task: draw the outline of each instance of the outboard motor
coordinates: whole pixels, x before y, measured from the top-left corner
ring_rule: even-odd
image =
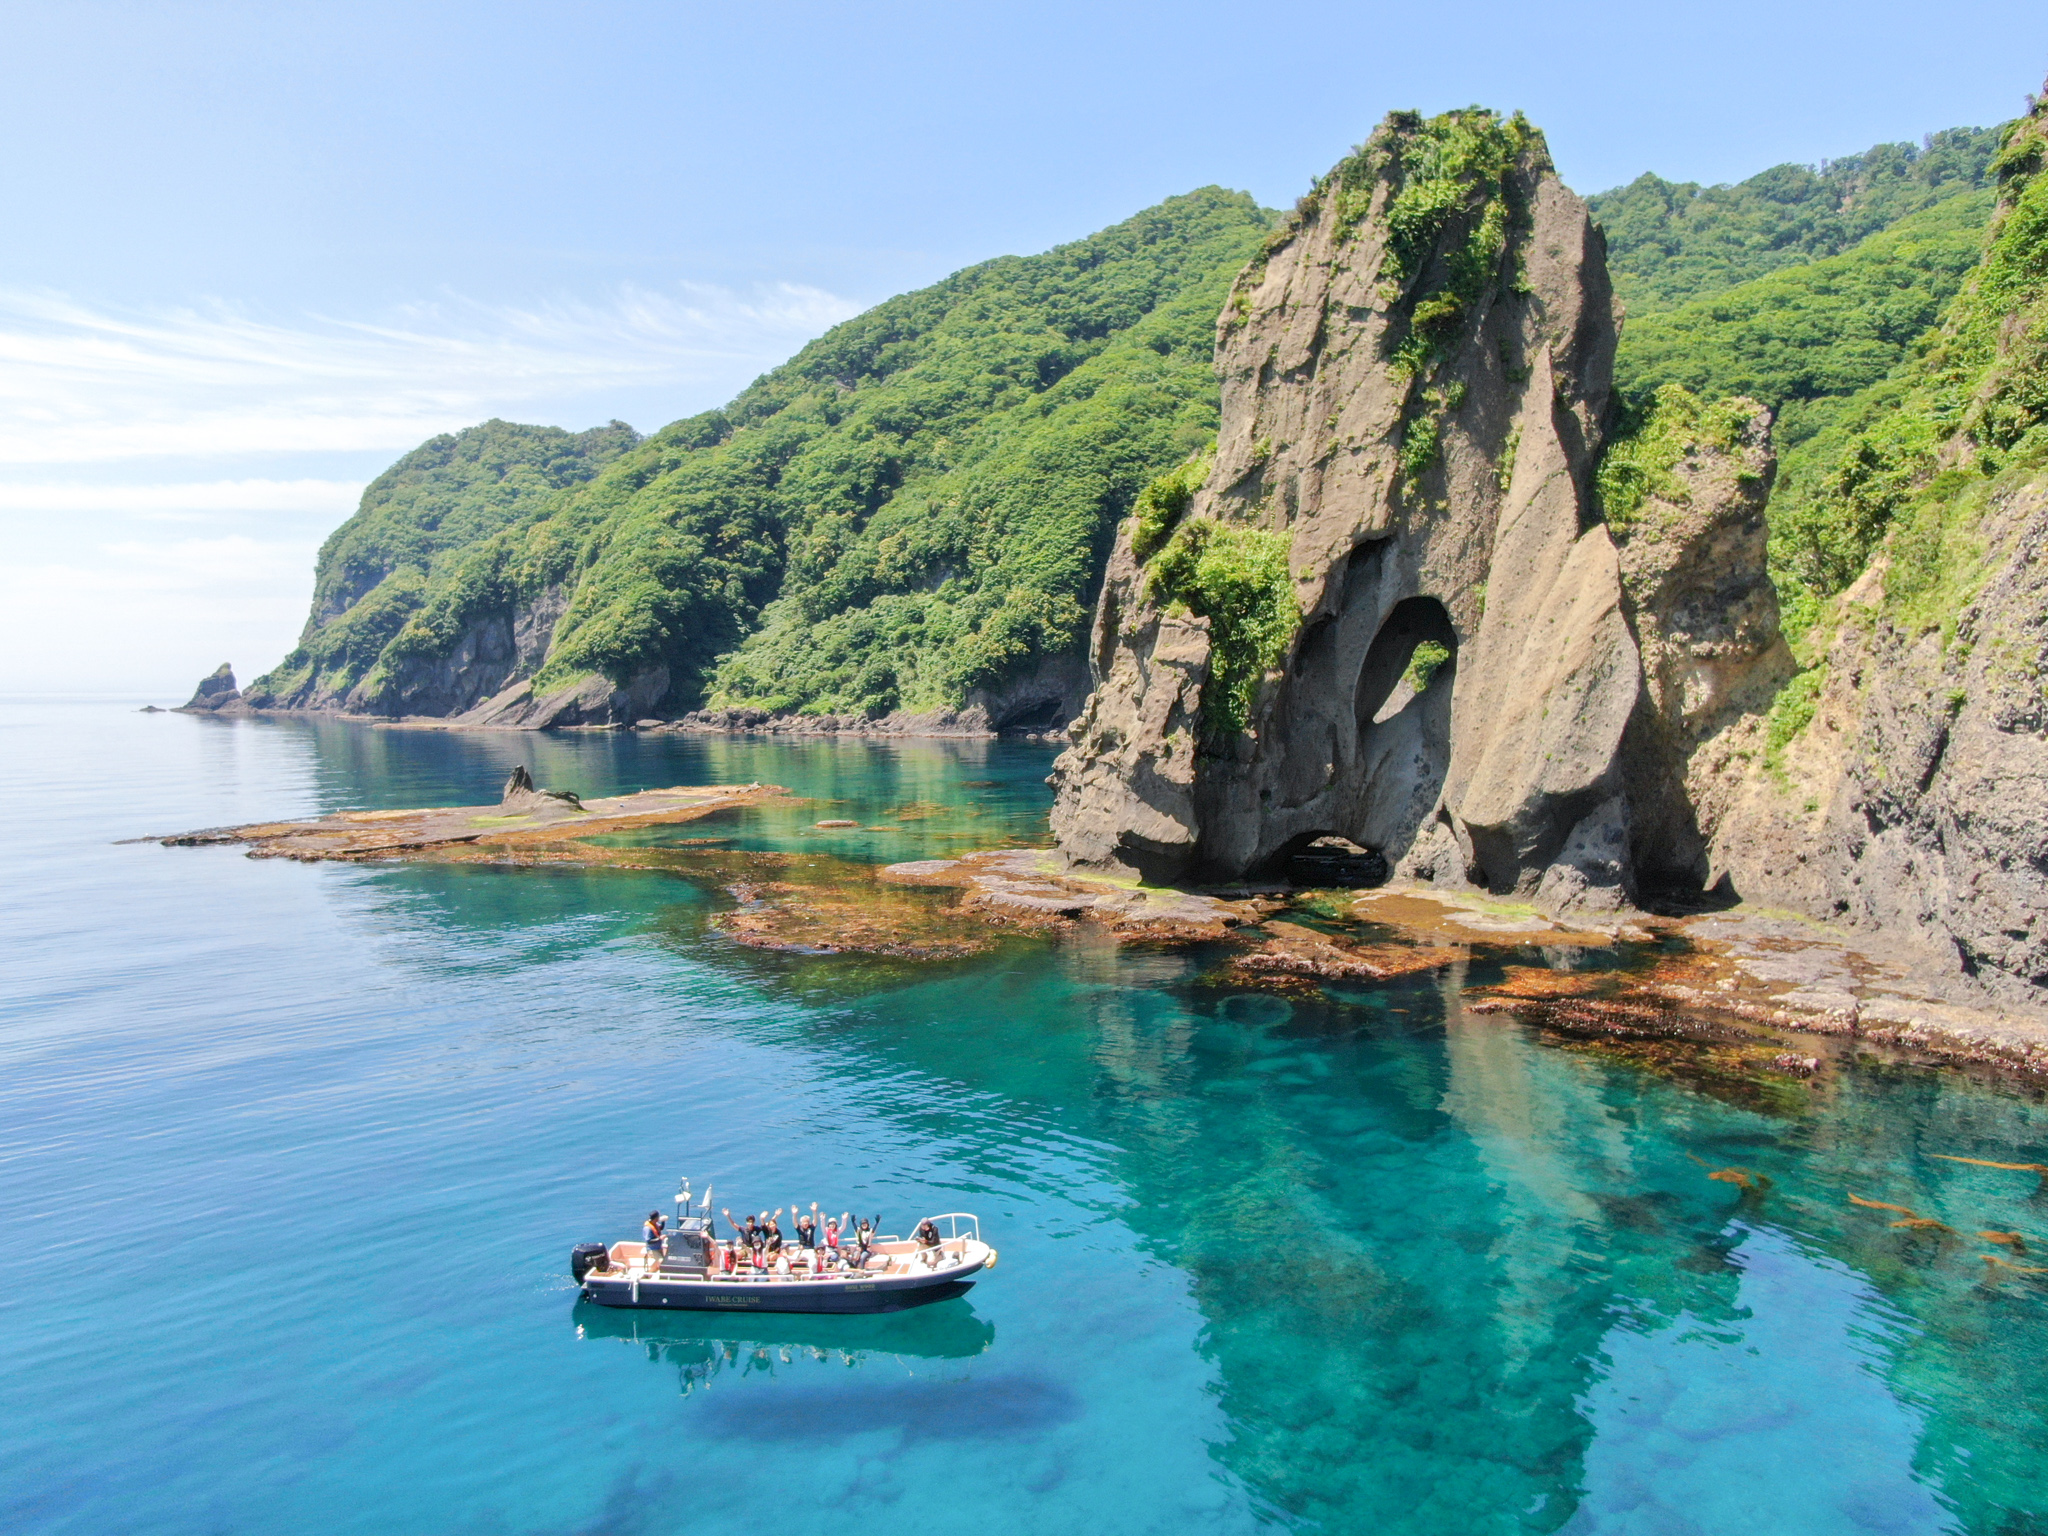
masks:
[[[579,1243],[572,1248],[571,1259],[571,1269],[574,1280],[580,1284],[589,1272],[604,1273],[609,1270],[608,1250],[605,1245],[598,1243]]]

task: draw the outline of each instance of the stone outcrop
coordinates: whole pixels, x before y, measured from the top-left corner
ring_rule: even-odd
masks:
[[[537,690],[530,678],[523,678],[452,719],[454,725],[527,729],[623,726],[642,718],[669,690],[668,668],[655,666],[621,685],[594,673],[553,689]]]
[[[2048,571],[2048,288],[2041,261],[2048,208],[2048,98],[2009,129],[2000,156],[2000,204],[1984,264],[1952,306],[1895,410],[1935,442],[1921,459],[1895,461],[1913,483],[1873,561],[1811,632],[1824,656],[1782,696],[1770,722],[1728,732],[1713,770],[1721,793],[1705,822],[1715,874],[1746,898],[1880,931],[1938,960],[1950,973],[2005,1002],[2039,1004],[2048,981]]]
[[[1161,601],[1127,526],[1120,535],[1096,618],[1093,659],[1099,683],[1055,772],[1054,829],[1067,856],[1082,865],[1131,867],[1151,877],[1233,876],[1272,869],[1319,837],[1336,834],[1378,852],[1411,875],[1538,897],[1553,907],[1614,907],[1631,898],[1635,805],[1626,765],[1632,725],[1650,708],[1617,545],[1592,506],[1592,477],[1606,413],[1616,325],[1601,241],[1582,202],[1559,182],[1535,130],[1470,112],[1426,123],[1398,114],[1324,181],[1237,284],[1218,330],[1224,418],[1213,470],[1184,515],[1284,534],[1300,626],[1258,688],[1246,731],[1222,740],[1204,722],[1218,622]],[[1477,133],[1497,151],[1494,169],[1442,175],[1452,133]]]
[[[1996,997],[2037,1004],[2048,981],[2048,699],[2041,680],[2048,672],[2048,476],[1994,494],[1976,529],[1989,577],[1955,617],[1951,631],[1904,622],[1884,602],[1888,565],[1881,561],[1845,596],[1811,723],[1772,762],[1759,729],[1732,740],[1720,774],[1727,803],[1711,827],[1715,872],[1747,899],[1898,934],[1936,953]]]
[[[200,681],[192,697],[181,708],[186,711],[215,713],[238,705],[243,701],[231,665],[225,661],[212,673]]]
[[[1768,575],[1766,507],[1775,473],[1768,412],[1751,400],[1723,404],[1748,410],[1727,441],[1696,439],[1670,470],[1667,484],[1616,530],[1625,606],[1643,661],[1644,687],[1624,747],[1634,861],[1640,875],[1660,883],[1712,888],[1725,877],[1710,851],[1738,784],[1754,759],[1761,717],[1798,666],[1780,631],[1777,593]]]
[[[540,812],[559,813],[564,806],[579,811],[583,809],[581,797],[571,790],[538,788],[525,765],[519,765],[509,774],[501,795],[500,812],[506,815],[525,815]]]

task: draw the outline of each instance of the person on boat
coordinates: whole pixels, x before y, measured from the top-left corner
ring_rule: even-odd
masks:
[[[816,1225],[814,1216],[809,1213],[799,1213],[795,1220],[795,1228],[798,1245],[805,1250],[813,1250],[816,1246]]]
[[[664,1220],[659,1211],[651,1211],[644,1225],[644,1244],[646,1252],[651,1259],[657,1262],[666,1256],[666,1240]]]
[[[733,1245],[735,1266],[738,1261],[738,1250],[745,1250],[751,1255],[759,1254],[760,1238],[759,1227],[755,1216],[751,1213],[747,1216],[744,1226],[732,1218],[729,1208],[721,1208],[722,1213],[734,1230]]]
[[[871,1257],[874,1232],[873,1224],[866,1218],[861,1218],[856,1229],[856,1253],[859,1267],[865,1269]]]
[[[840,1226],[837,1220],[827,1217],[823,1223],[823,1242],[826,1256],[829,1261],[836,1263],[840,1257]]]
[[[928,1267],[936,1267],[941,1258],[941,1239],[934,1222],[930,1218],[922,1219],[914,1234],[919,1247],[919,1259]]]

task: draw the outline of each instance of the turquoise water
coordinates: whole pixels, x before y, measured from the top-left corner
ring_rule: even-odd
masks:
[[[2048,1206],[2033,1177],[1942,1161],[1935,1153],[2048,1162],[2048,1116],[2036,1094],[1955,1073],[1877,1064],[1832,1075],[1797,1114],[1745,1110],[1459,1006],[1465,974],[1318,1001],[1230,991],[1203,979],[1212,957],[1014,940],[979,958],[924,969],[746,951],[707,928],[719,889],[650,871],[316,866],[114,840],[288,813],[490,799],[513,762],[586,793],[681,782],[778,782],[814,798],[690,829],[744,847],[891,860],[1042,835],[1048,751],[1020,745],[478,736],[134,715],[131,704],[0,703],[6,961],[0,989],[0,1529],[33,1532],[657,1532],[772,1519],[1044,1533],[1286,1530],[1418,1533],[2048,1532],[2043,1387],[2048,1278],[1986,1269],[1979,1229],[2021,1230],[2048,1265]],[[623,1234],[685,1174],[715,1178],[720,1204],[859,1206],[898,1228],[928,1210],[977,1210],[1002,1263],[969,1297],[898,1317],[828,1321],[650,1318],[581,1306],[564,1270],[572,1241]],[[1962,1236],[1895,1229],[1848,1193],[1938,1216]],[[1774,1181],[1761,1200],[1705,1174],[1733,1163]]]

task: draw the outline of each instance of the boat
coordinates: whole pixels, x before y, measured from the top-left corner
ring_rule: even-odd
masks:
[[[997,1251],[982,1239],[976,1215],[954,1211],[925,1218],[915,1230],[932,1229],[936,1243],[888,1235],[872,1238],[864,1265],[852,1250],[842,1249],[836,1259],[816,1250],[785,1247],[777,1264],[757,1269],[743,1245],[715,1236],[708,1186],[697,1215],[686,1179],[675,1196],[676,1214],[664,1254],[636,1241],[578,1244],[571,1252],[571,1269],[583,1299],[603,1307],[762,1313],[859,1314],[897,1311],[965,1295],[981,1272],[996,1265]]]

